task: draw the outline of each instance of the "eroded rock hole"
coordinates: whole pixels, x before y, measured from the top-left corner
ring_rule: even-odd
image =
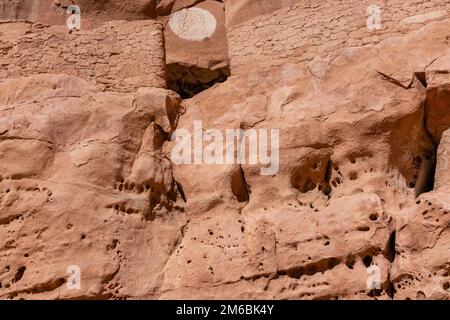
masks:
[[[298,190],[302,193],[307,193],[317,188],[321,193],[330,198],[334,187],[336,187],[343,182],[339,167],[330,159],[330,155],[319,156],[321,155],[305,160],[303,165],[297,168],[291,178],[291,183],[292,187]]]
[[[346,266],[350,269],[353,269],[354,265],[356,262],[355,258],[353,256],[349,256],[349,258],[348,256],[345,262]]]
[[[372,289],[368,294],[368,296],[372,298],[379,297],[382,295],[383,290],[381,289]]]
[[[450,289],[450,283],[448,282],[447,282],[443,284],[443,289],[447,291]]]
[[[445,162],[445,159],[438,159],[438,149],[442,148],[441,143],[443,138],[446,140],[443,136],[450,126],[450,119],[448,116],[448,110],[450,107],[450,95],[447,88],[444,89],[437,87],[435,88],[427,88],[427,97],[423,105],[424,109],[423,124],[425,133],[431,142],[433,149],[426,153],[419,171],[416,187],[416,195],[419,196],[420,194],[434,190],[435,186],[437,170],[436,172],[437,161]],[[420,80],[420,75],[418,77]]]
[[[396,159],[393,158],[394,165],[399,168],[406,181],[408,187],[414,189],[416,197],[435,189],[436,177],[436,169],[438,160],[438,148],[441,142],[442,134],[450,125],[450,118],[448,115],[450,96],[447,89],[443,89],[439,87],[432,87],[428,86],[425,100],[422,103],[423,112],[415,114],[413,120],[416,124],[417,131],[410,131],[411,138],[413,137],[417,142],[408,146],[408,150],[395,150],[398,146],[394,146],[394,154]],[[398,126],[398,132],[394,133],[395,140],[399,139],[398,134],[404,134],[411,129],[411,116]],[[402,164],[400,159],[405,156],[405,152],[409,154],[415,154],[411,164]],[[424,86],[428,85],[425,81],[423,73],[416,73],[416,77],[421,81]]]
[[[311,276],[317,273],[324,272],[331,270],[335,267],[341,263],[341,259],[332,257],[334,258],[326,258],[319,261],[310,263],[304,266],[299,266],[291,268],[287,270],[280,270],[277,275],[286,275],[292,278],[299,279],[304,275]],[[309,259],[310,261],[310,256]]]
[[[363,262],[366,267],[367,268],[371,266],[373,260],[371,256],[366,256],[363,258]]]
[[[16,283],[21,280],[25,272],[26,268],[27,267],[23,266],[19,268],[16,273],[13,280],[13,283]]]
[[[420,196],[421,194],[429,192],[433,190],[435,181],[436,166],[436,162],[437,150],[433,150],[428,153],[425,157],[418,159],[421,159],[418,175],[413,178],[417,178],[416,182],[411,182],[410,185],[411,188],[415,188],[415,193],[416,197]]]
[[[233,174],[231,182],[231,188],[233,193],[236,197],[239,203],[240,202],[248,202],[249,200],[249,191],[247,183],[245,177],[244,172],[241,167]]]
[[[188,99],[205,90],[213,86],[217,83],[225,82],[230,75],[230,70],[228,66],[213,69],[207,68],[202,68],[194,66],[184,66],[178,63],[174,63],[166,65],[166,75],[168,88],[176,92],[184,99]]]
[[[418,291],[416,297],[417,300],[425,300],[426,298],[426,296],[424,292],[422,291]]]
[[[324,195],[330,195],[332,191],[332,189],[330,183],[332,172],[332,164],[331,160],[328,160],[326,165],[324,177],[322,182],[320,186],[322,187],[320,189]]]
[[[392,231],[394,232],[391,232],[387,243],[386,246],[385,251],[386,259],[391,263],[393,263],[395,259],[396,255],[396,231]]]

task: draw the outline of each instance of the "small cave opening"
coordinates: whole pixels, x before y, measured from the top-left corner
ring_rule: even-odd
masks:
[[[435,182],[436,166],[437,152],[437,148],[428,154],[423,157],[421,162],[420,169],[418,173],[417,181],[411,187],[415,187],[415,194],[418,198],[421,194],[433,191]]]
[[[186,66],[179,63],[166,64],[166,76],[168,89],[175,91],[184,99],[188,99],[218,83],[222,83],[226,81],[231,74],[229,66],[220,67],[215,69],[196,67],[198,66]]]
[[[14,283],[16,283],[21,280],[25,272],[26,268],[25,266],[21,266],[17,271],[12,281]]]
[[[392,231],[389,236],[388,240],[386,244],[385,251],[385,256],[387,260],[391,263],[393,263],[395,260],[397,252],[396,251],[396,231]]]
[[[373,261],[373,260],[372,256],[368,255],[364,257],[362,261],[363,261],[363,262],[367,269],[368,268],[371,266],[371,265]]]
[[[246,180],[244,172],[242,168],[239,168],[233,175],[231,181],[231,188],[233,193],[238,201],[239,202],[248,202],[250,198],[250,193]]]
[[[446,137],[445,133],[450,127],[450,117],[448,113],[450,105],[450,92],[445,85],[430,85],[426,80],[425,74],[420,72],[415,72],[416,78],[426,87],[424,99],[421,103],[420,108],[417,113],[411,114],[400,120],[396,128],[392,133],[392,142],[402,139],[402,136],[408,136],[410,140],[414,139],[415,143],[408,144],[407,148],[393,146],[389,161],[398,169],[406,181],[406,186],[413,190],[415,196],[417,197],[440,188],[441,184],[445,183],[446,176],[444,167],[448,157],[444,151],[450,143],[448,139],[442,139]],[[407,155],[410,159],[411,163],[407,163],[402,160]],[[414,127],[419,130],[411,130]]]

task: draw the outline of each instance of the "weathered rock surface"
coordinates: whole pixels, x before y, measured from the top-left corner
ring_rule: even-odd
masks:
[[[160,149],[165,138],[177,124],[180,99],[172,92],[157,88],[141,89],[132,94],[100,93],[90,84],[78,78],[62,75],[39,75],[33,77],[9,80],[0,85],[1,116],[0,127],[1,198],[0,223],[2,241],[1,248],[1,297],[49,298],[88,297],[103,298],[120,295],[137,298],[154,294],[162,286],[164,276],[162,271],[167,260],[179,241],[186,218],[181,206],[170,162]],[[80,266],[83,279],[82,290],[69,290],[65,285],[68,265]],[[144,253],[140,249],[141,245],[146,248]],[[23,163],[17,161],[27,158]]]
[[[381,31],[366,30],[367,2],[257,1],[129,1],[96,3],[110,12],[110,19],[140,20],[151,17],[158,21],[102,21],[100,26],[68,34],[62,27],[20,22],[0,24],[0,298],[186,299],[450,299],[450,150],[450,37],[448,3],[431,0],[410,5],[410,1],[388,1]],[[279,170],[270,176],[261,175],[262,164],[175,164],[170,155],[176,144],[171,135],[179,128],[195,136],[194,122],[202,121],[203,130],[250,129],[279,129]],[[168,14],[192,7],[208,10],[218,19],[217,34],[201,41],[184,40],[167,28]],[[18,10],[0,6],[2,21],[17,21]],[[230,59],[231,76],[213,77],[210,72],[227,67]],[[80,270],[79,287],[71,287],[73,266]],[[172,79],[172,87],[187,100],[165,86]],[[380,286],[368,286],[375,275]],[[86,1],[87,9],[96,4]]]
[[[165,53],[163,48],[164,38],[161,23],[154,21],[136,21],[132,22],[119,21],[106,23],[101,28],[68,34],[65,26],[39,27],[28,23],[0,24],[0,64],[2,68],[0,72],[0,78],[13,78],[43,73],[65,74],[78,76],[97,85],[103,90],[126,92],[134,91],[140,87],[165,87]]]

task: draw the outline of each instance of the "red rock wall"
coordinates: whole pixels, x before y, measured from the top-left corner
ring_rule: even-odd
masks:
[[[103,90],[122,92],[128,92],[133,91],[140,87],[165,87],[165,60],[163,28],[161,23],[152,20],[128,22],[110,22],[95,30],[82,30],[69,34],[66,26],[42,27],[24,23],[0,25],[0,49],[2,54],[0,58],[0,78],[10,78],[45,73],[76,75],[97,85]]]
[[[244,1],[230,1],[225,1],[227,9],[229,51],[233,73],[244,70],[274,66],[280,66],[287,63],[309,62],[317,55],[325,55],[342,48],[359,46],[378,43],[384,39],[414,30],[431,21],[439,20],[449,15],[450,5],[449,1],[433,0],[422,0],[418,1],[406,0],[365,1],[345,0],[322,1],[300,0],[291,0],[279,1],[277,5],[264,1],[259,2],[250,0]],[[378,5],[381,10],[381,30],[370,31],[367,27],[368,15],[367,10],[370,5]]]
[[[448,1],[380,1],[382,30],[369,32],[366,25],[368,1],[226,0],[226,14],[220,2],[188,0],[151,1],[143,0],[79,0],[90,20],[100,10],[94,24],[70,34],[64,26],[46,26],[57,23],[16,23],[21,19],[29,20],[30,7],[1,6],[0,16],[15,23],[0,23],[0,299],[400,299],[450,299],[450,202],[448,164],[450,145],[450,61]],[[273,130],[279,133],[279,155],[274,175],[260,175],[265,163],[176,164],[171,155],[176,143],[171,135],[179,128],[192,137],[200,132],[195,124],[201,121],[205,133],[241,128],[246,133]],[[141,19],[164,14],[192,5],[211,10],[220,26],[213,36],[191,43],[166,29],[167,42],[163,42],[162,22]],[[232,75],[183,99],[175,92],[161,87],[171,80],[164,64],[177,65],[171,72],[190,85],[204,77],[209,81],[214,66],[227,69],[226,34],[233,67]],[[187,15],[175,30],[199,32],[199,21]],[[186,153],[199,156],[207,148]],[[108,21],[120,18],[140,21]],[[243,147],[246,138],[235,142]],[[79,270],[77,280],[71,270]]]

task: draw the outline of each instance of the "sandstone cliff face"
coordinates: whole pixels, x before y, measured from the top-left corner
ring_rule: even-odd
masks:
[[[450,25],[449,4],[441,1],[386,1],[381,5],[382,29],[370,31],[366,27],[368,1],[255,1],[251,0],[199,1],[78,1],[84,17],[81,30],[69,34],[64,25],[66,16],[52,17],[50,10],[62,10],[71,3],[41,1],[31,9],[27,1],[0,2],[0,60],[0,299],[58,299],[81,298],[110,299],[241,299],[450,299],[450,272]],[[244,134],[267,129],[279,129],[279,168],[270,175],[261,175],[262,164],[176,164],[171,155],[177,144],[172,135],[182,128],[194,137],[200,120],[205,133],[209,129],[241,129]],[[183,38],[169,25],[174,13],[194,8],[205,10],[214,16],[215,32],[199,41]]]

